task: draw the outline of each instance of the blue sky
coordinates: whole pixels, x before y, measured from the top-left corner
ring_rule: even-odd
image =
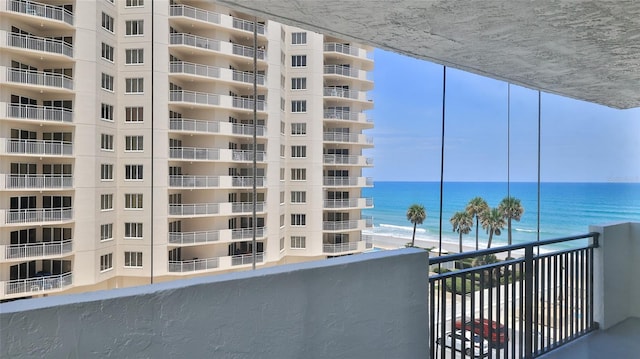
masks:
[[[374,76],[375,88],[370,94],[376,106],[368,115],[374,119],[375,128],[367,133],[374,138],[375,148],[364,152],[374,159],[374,168],[365,173],[378,181],[440,181],[440,170],[442,87],[443,66],[376,49],[374,54],[375,64]],[[640,109],[618,110],[542,92],[541,181],[578,182],[605,182],[609,181],[640,182]],[[445,181],[507,181],[507,83],[448,68],[446,90],[445,163]],[[537,181],[537,166],[538,92],[511,84],[510,181]]]

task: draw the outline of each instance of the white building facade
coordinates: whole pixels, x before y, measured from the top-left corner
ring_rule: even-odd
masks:
[[[361,211],[374,205],[361,191],[374,183],[364,173],[373,163],[365,151],[374,145],[365,132],[374,126],[365,112],[374,106],[367,93],[373,88],[371,48],[258,18],[254,40],[254,18],[205,1],[98,0],[94,1],[43,1],[0,0],[0,300],[122,287],[252,268],[254,177],[256,190],[256,265],[267,266],[363,252],[371,243],[361,232],[373,224]],[[254,67],[257,92],[254,99]]]

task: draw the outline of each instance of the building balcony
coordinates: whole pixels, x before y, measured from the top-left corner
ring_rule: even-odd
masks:
[[[169,150],[169,158],[176,160],[203,161],[243,162],[253,162],[253,150],[236,150],[212,148],[179,147],[171,147]],[[256,151],[256,162],[264,162],[266,157],[266,153],[262,151]]]
[[[234,17],[232,17],[232,24],[233,28],[252,33],[254,32],[254,22]],[[255,32],[259,35],[266,35],[266,28],[264,24],[258,23]]]
[[[212,188],[253,188],[253,179],[251,176],[247,177],[237,176],[210,176],[188,175],[169,175],[169,187],[173,188],[196,189],[201,188],[205,189]],[[266,178],[259,176],[256,179],[256,186],[261,188],[266,186]]]
[[[73,221],[73,208],[68,207],[66,208],[42,208],[1,210],[4,214],[5,224],[16,224],[35,223],[39,223],[43,225],[47,223],[56,223]]]
[[[373,177],[329,177],[325,176],[323,179],[323,186],[330,187],[373,187]]]
[[[323,209],[355,209],[359,208],[362,209],[369,208],[373,208],[373,198],[351,198],[347,199],[325,199],[323,202]]]
[[[369,52],[363,48],[358,47],[346,44],[338,43],[328,42],[324,44],[324,51],[325,55],[337,55],[338,58],[345,57],[354,57],[364,61],[364,64],[369,65],[373,69],[373,60],[369,58]]]
[[[232,136],[253,136],[254,130],[254,126],[250,124],[240,124],[227,122],[199,120],[194,119],[172,118],[170,121],[170,131],[191,132],[205,134],[222,134]],[[265,136],[266,130],[266,126],[258,125],[256,127],[256,136]]]
[[[359,112],[353,112],[334,109],[329,109],[325,108],[323,115],[325,121],[330,122],[343,123],[346,121],[356,124],[364,125],[365,128],[369,128],[373,127],[373,120],[367,117],[365,113]]]
[[[27,15],[35,18],[34,24],[39,24],[46,23],[49,28],[55,28],[57,27],[65,29],[71,28],[74,24],[74,16],[72,12],[62,7],[39,3],[39,2],[20,0],[6,0],[6,10],[13,13]]]
[[[69,189],[73,188],[73,175],[51,174],[6,174],[3,176],[0,175],[0,188],[13,189],[55,190]]]
[[[73,79],[70,77],[63,74],[12,68],[6,68],[6,77],[3,82],[11,83],[20,85],[26,88],[36,87],[40,91],[52,92],[73,93]]]
[[[373,222],[372,218],[367,217],[363,216],[362,219],[358,219],[342,221],[323,221],[323,231],[336,231],[357,230],[361,230],[367,228],[373,227]]]
[[[370,106],[373,107],[373,101],[367,98],[367,93],[364,91],[359,91],[341,88],[342,87],[325,87],[323,93],[324,96],[339,100],[351,100],[361,102]]]
[[[204,55],[214,52],[227,56],[236,58],[240,58],[245,60],[249,59],[253,59],[254,53],[253,47],[229,42],[225,42],[215,39],[184,33],[172,33],[170,36],[170,45],[179,46],[184,46],[188,48],[193,52],[197,52]],[[266,51],[263,49],[258,49],[256,55],[258,61],[266,61]]]
[[[372,137],[363,134],[359,134],[339,132],[324,132],[323,137],[324,142],[331,142],[344,143],[357,144],[369,146],[373,146],[373,141]]]
[[[336,254],[345,254],[359,252],[363,252],[366,248],[366,242],[362,240],[358,240],[360,241],[349,242],[334,244],[327,243],[323,244],[323,253],[335,255]]]
[[[248,32],[253,33],[253,22],[238,18],[186,5],[178,4],[170,5],[170,17],[183,17],[214,25],[241,30],[243,33]],[[256,31],[258,35],[264,36],[266,33],[266,29],[263,24],[259,24]]]
[[[237,110],[246,110],[246,112],[253,111],[254,101],[251,99],[239,97],[235,97],[210,93],[198,92],[182,90],[171,90],[169,96],[169,101],[176,103],[183,103],[188,104],[191,108],[194,105],[199,105],[203,107],[220,107]],[[258,100],[256,104],[257,108],[257,111],[266,111],[266,103],[262,100]]]
[[[220,212],[220,203],[195,203],[191,204],[169,204],[169,215],[176,217],[192,217],[205,216],[218,215]]]
[[[253,228],[241,228],[237,229],[229,229],[204,231],[182,232],[169,232],[169,243],[173,245],[179,245],[183,246],[188,245],[199,245],[211,243],[220,243],[251,239],[253,238]],[[266,235],[266,227],[258,227],[256,230],[256,238],[264,239]]]
[[[65,255],[73,251],[73,240],[65,240],[63,241],[40,242],[21,244],[16,244],[1,246],[5,248],[0,252],[4,253],[4,260],[37,259],[37,257],[48,257]]]
[[[373,159],[367,157],[356,155],[345,155],[329,154],[325,154],[323,162],[326,165],[339,165],[362,166],[373,166]]]
[[[243,254],[245,255],[226,256],[201,259],[197,259],[177,261],[169,261],[168,271],[172,273],[185,273],[218,269],[222,270],[234,267],[253,264],[253,254]],[[263,264],[265,260],[265,253],[256,253],[256,264]]]
[[[343,81],[356,81],[359,83],[361,90],[369,90],[373,89],[373,81],[368,77],[370,76],[368,72],[361,69],[354,68],[350,66],[343,65],[337,64],[330,64],[328,65],[324,65],[323,73],[325,78],[332,78],[336,80]]]
[[[251,202],[233,202],[232,205],[232,213],[236,214],[251,213],[253,212],[253,203]],[[256,210],[256,212],[264,212],[265,210],[265,202],[256,202],[255,206]]]
[[[253,84],[254,78],[253,73],[234,70],[200,64],[181,61],[175,61],[169,63],[169,70],[172,75],[184,75],[189,78],[196,77],[207,79],[214,79],[232,83]],[[265,76],[260,74],[256,78],[256,82],[258,86],[265,86]]]
[[[73,46],[61,40],[30,35],[5,32],[7,41],[7,46],[21,51],[24,50],[30,52],[34,51],[40,53],[39,56],[49,58],[47,55],[51,55],[55,59],[59,60],[64,59],[73,59]]]
[[[44,294],[67,288],[73,284],[73,279],[72,272],[62,274],[18,280],[13,280],[0,282],[0,286],[4,289],[5,298],[16,297],[15,295],[25,295]]]
[[[4,148],[4,153],[7,154],[28,155],[47,156],[73,156],[73,144],[65,141],[47,140],[36,140],[16,139],[0,138],[1,148]]]
[[[37,121],[41,121],[59,124],[71,124],[73,120],[73,111],[69,109],[56,107],[30,105],[6,103],[6,106],[0,105],[0,117],[20,120]],[[2,113],[3,108],[6,112]]]
[[[237,188],[252,188],[254,181],[253,176],[232,176],[232,187]],[[266,177],[260,176],[256,176],[255,182],[257,187],[267,187],[266,181]]]

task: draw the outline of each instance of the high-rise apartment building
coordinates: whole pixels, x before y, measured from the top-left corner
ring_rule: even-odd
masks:
[[[374,87],[369,75],[373,67],[370,47],[260,19],[219,6],[214,1],[76,0],[0,0],[0,299],[114,288],[252,268],[254,226],[258,267],[363,252],[369,243],[361,231],[372,223],[360,213],[373,204],[361,191],[373,182],[362,171],[373,164],[363,151],[373,145],[364,131],[373,127],[365,112],[373,106],[366,93]]]

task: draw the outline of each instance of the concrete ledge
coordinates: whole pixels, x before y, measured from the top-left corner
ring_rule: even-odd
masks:
[[[3,304],[0,309],[0,357],[220,357],[243,358],[323,358],[424,357],[428,351],[427,274],[428,260],[426,251],[408,248],[394,251],[384,251],[304,263],[115,290],[19,301]]]

